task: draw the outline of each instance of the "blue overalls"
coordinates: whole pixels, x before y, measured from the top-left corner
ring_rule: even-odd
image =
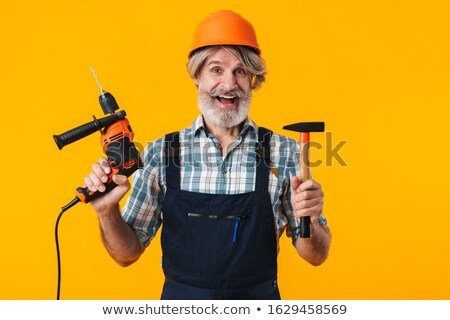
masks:
[[[179,133],[166,135],[166,168],[167,190],[162,207],[163,221],[161,240],[163,254],[162,265],[166,279],[160,299],[280,299],[277,283],[277,242],[273,211],[268,186],[270,169],[266,162],[270,159],[269,146],[271,132],[263,128],[259,128],[259,141],[256,156],[257,161],[255,191],[241,194],[226,195],[222,194],[208,194],[184,191],[180,189]]]

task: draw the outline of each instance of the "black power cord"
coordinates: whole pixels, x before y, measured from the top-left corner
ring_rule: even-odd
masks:
[[[57,256],[58,280],[57,278],[57,293],[56,300],[60,300],[61,278],[61,263],[60,252],[58,234],[58,230],[59,222],[64,212],[71,208],[81,200],[77,197],[75,197],[72,201],[63,207],[62,206],[62,210],[58,216],[56,221],[55,228],[55,240]]]

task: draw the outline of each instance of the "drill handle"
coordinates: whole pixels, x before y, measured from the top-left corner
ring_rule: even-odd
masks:
[[[57,145],[60,150],[66,145],[72,143],[81,139],[95,132],[120,120],[125,118],[126,112],[123,110],[116,113],[100,119],[96,119],[93,121],[86,123],[68,131],[59,135],[52,135]]]
[[[128,177],[134,173],[137,169],[141,167],[141,161],[139,153],[134,144],[127,136],[121,139],[114,141],[108,144],[106,154],[108,158],[108,161],[111,167],[111,172],[108,176],[108,181],[104,184],[106,189],[105,191],[101,192],[97,191],[93,192],[86,187],[82,188],[82,187],[77,188],[76,195],[81,202],[87,203],[105,194],[114,189],[118,185],[113,182],[112,177],[116,174],[124,175]]]
[[[105,191],[101,192],[97,191],[94,192],[90,190],[86,187],[78,187],[76,190],[76,196],[81,202],[88,203],[93,200],[109,192],[118,186],[112,180],[111,182],[105,183]]]
[[[112,178],[114,175],[119,173],[119,169],[116,167],[111,167],[111,171],[108,175],[108,181],[104,183],[105,189],[103,192],[97,191],[92,191],[87,187],[78,187],[76,190],[76,196],[80,201],[84,203],[88,203],[93,200],[109,192],[115,188],[118,185],[114,183]]]

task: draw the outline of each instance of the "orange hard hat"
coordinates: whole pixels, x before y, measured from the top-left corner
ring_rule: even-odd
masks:
[[[195,31],[193,42],[189,55],[190,58],[193,52],[194,51],[202,47],[214,45],[239,45],[248,46],[256,50],[257,54],[261,53],[258,45],[255,31],[251,23],[235,12],[227,10],[221,10],[210,15],[198,25]]]

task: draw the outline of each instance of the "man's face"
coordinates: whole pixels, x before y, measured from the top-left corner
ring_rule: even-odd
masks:
[[[235,55],[223,48],[221,48],[208,57],[198,76],[195,80],[199,90],[199,107],[203,115],[215,125],[229,128],[238,125],[244,121],[248,114],[251,101],[251,80],[248,72]]]

